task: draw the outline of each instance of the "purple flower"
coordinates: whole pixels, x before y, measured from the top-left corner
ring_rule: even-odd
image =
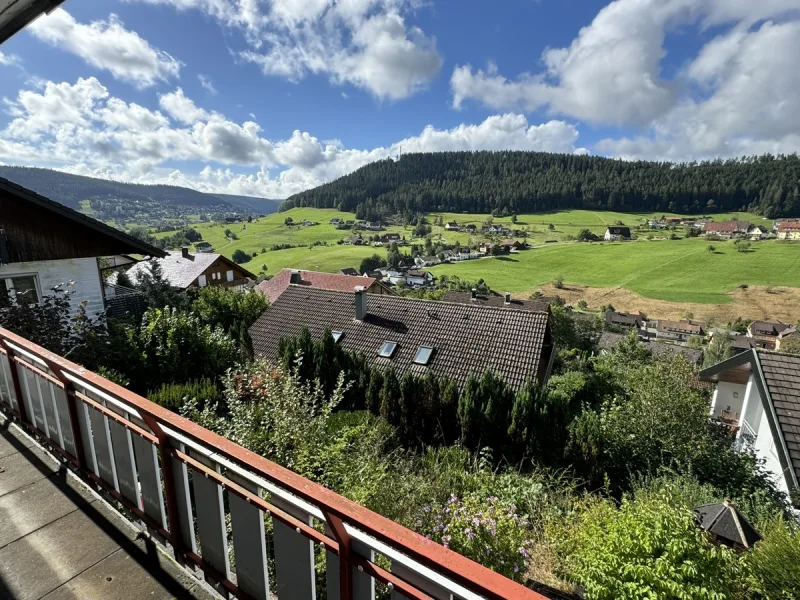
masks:
[[[521,546],[519,549],[519,553],[525,558],[528,559],[529,557],[529,555],[525,548]]]
[[[477,517],[472,518],[472,522],[473,526],[478,527],[480,526],[481,522]]]
[[[518,573],[519,572],[519,568],[518,565],[515,564],[513,569],[514,573]]]
[[[471,528],[466,528],[465,530],[465,534],[469,540],[472,540],[474,536],[474,534]]]

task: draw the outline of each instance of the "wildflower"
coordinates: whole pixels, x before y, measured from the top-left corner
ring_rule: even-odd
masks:
[[[515,564],[513,569],[514,573],[518,573],[519,572],[519,568],[517,564]]]
[[[526,559],[530,558],[529,557],[529,555],[526,549],[522,546],[519,549],[519,553]]]
[[[423,508],[424,512],[429,513],[431,511],[431,507],[428,505],[427,505]]]
[[[472,540],[474,536],[474,534],[471,528],[466,528],[465,530],[465,534],[469,540]]]

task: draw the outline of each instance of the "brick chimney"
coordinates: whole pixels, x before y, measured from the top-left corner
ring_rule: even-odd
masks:
[[[355,289],[355,319],[363,322],[367,314],[367,297],[366,288],[363,286],[357,286]]]
[[[477,290],[476,288],[472,288],[471,293],[471,299],[472,301],[476,301],[477,299]]]
[[[185,246],[181,247],[181,252],[182,258],[187,259],[191,258],[190,257],[189,248],[188,246]]]
[[[301,284],[302,278],[299,270],[292,270],[290,276],[290,284],[294,284],[298,285]]]

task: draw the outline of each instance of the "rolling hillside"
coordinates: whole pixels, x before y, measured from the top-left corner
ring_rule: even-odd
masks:
[[[254,197],[205,193],[182,187],[162,185],[143,185],[117,182],[65,173],[48,169],[8,166],[0,166],[0,176],[77,210],[81,210],[95,217],[121,226],[133,223],[155,225],[181,219],[189,215],[232,212],[252,214],[269,214],[277,211],[280,201]]]
[[[389,159],[373,163],[332,182],[290,197],[282,206],[282,210],[297,207],[334,208],[343,211],[355,211],[359,218],[374,219],[394,214],[445,211],[505,215],[570,209],[603,210],[626,212],[668,212],[692,214],[727,211],[749,211],[770,218],[800,215],[800,158],[796,155],[777,157],[769,155],[733,160],[681,164],[641,161],[623,161],[594,156],[515,151],[483,152],[448,152],[404,155],[398,160]]]

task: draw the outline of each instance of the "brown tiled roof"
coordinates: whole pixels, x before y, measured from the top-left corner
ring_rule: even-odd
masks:
[[[658,319],[657,329],[661,331],[668,331],[692,333],[692,334],[699,335],[703,335],[703,330],[701,325],[687,321],[674,321]]]
[[[800,356],[789,355],[771,352],[759,351],[758,356],[765,382],[776,413],[778,425],[781,430],[788,449],[790,462],[798,479],[800,479]]]
[[[300,270],[301,281],[299,285],[329,290],[353,292],[355,287],[360,286],[368,288],[376,282],[375,278]],[[274,303],[289,286],[292,269],[283,269],[271,279],[263,282],[255,288],[267,296],[270,303]]]
[[[502,295],[477,295],[475,301],[472,300],[470,292],[447,291],[441,299],[446,302],[451,302],[465,304],[475,304],[481,306],[488,306],[530,311],[533,312],[545,312],[549,311],[549,303],[546,299],[534,300],[523,300],[512,298],[509,305],[505,305],[505,297]]]
[[[704,231],[708,232],[727,233],[731,233],[739,231],[743,231],[746,232],[750,226],[750,222],[742,221],[728,221],[726,222],[707,222],[704,227]]]
[[[234,263],[222,255],[215,253],[190,253],[189,258],[184,258],[181,251],[176,252],[167,252],[166,258],[156,258],[146,261],[142,261],[136,264],[127,271],[127,275],[135,282],[139,280],[142,274],[149,273],[152,261],[158,261],[161,266],[164,279],[173,287],[183,289],[190,287],[199,276],[219,259],[243,271],[248,276],[255,280],[255,275],[249,272],[243,267]]]
[[[783,222],[778,225],[778,232],[791,232],[800,231],[800,222]]]
[[[791,328],[791,324],[785,324],[776,322],[754,321],[750,325],[750,329],[755,334],[769,336],[776,336],[785,330]]]
[[[396,296],[367,294],[367,317],[362,321],[355,320],[355,294],[294,285],[290,285],[253,325],[250,330],[255,353],[270,359],[276,355],[281,337],[297,337],[306,325],[314,339],[320,339],[325,329],[344,332],[339,343],[347,350],[361,353],[374,365],[385,368],[393,368],[400,374],[409,371],[421,376],[429,370],[439,375],[446,375],[463,384],[470,374],[481,375],[488,367],[501,374],[509,384],[518,387],[528,378],[544,374],[552,351],[548,314],[544,313],[407,298]],[[434,352],[428,366],[417,365],[413,361],[419,346],[433,346]],[[377,357],[378,351],[386,340],[399,344],[391,359]]]

